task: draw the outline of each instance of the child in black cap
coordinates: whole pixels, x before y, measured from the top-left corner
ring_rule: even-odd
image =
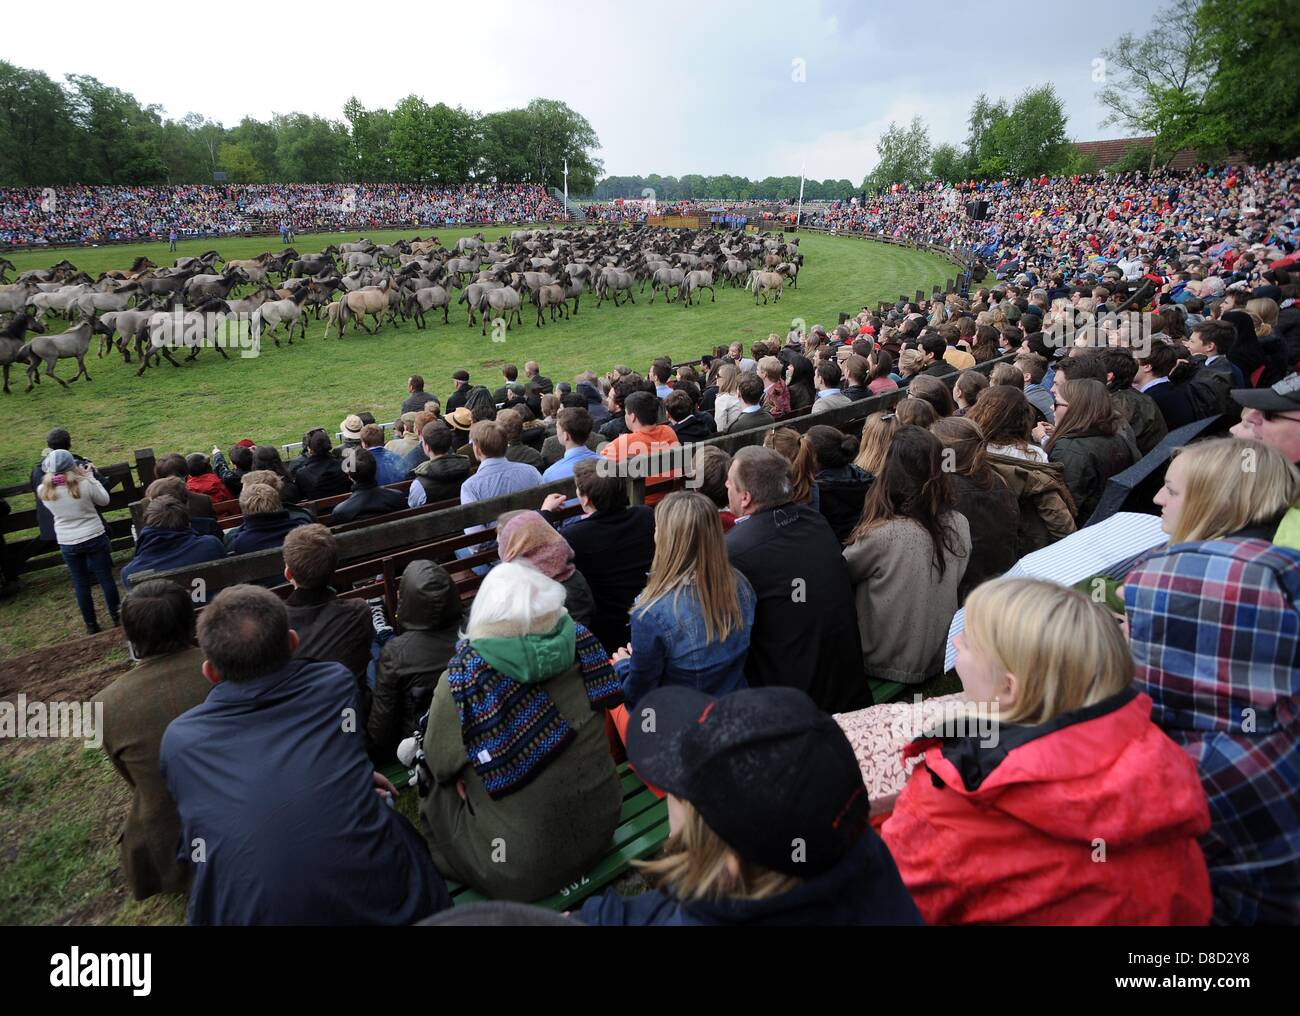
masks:
[[[640,699],[628,728],[628,756],[645,780],[667,791],[671,834],[661,858],[639,866],[656,888],[640,896],[623,897],[613,892],[587,900],[577,917],[585,923],[599,925],[914,925],[923,923],[887,848],[869,825],[870,804],[855,755],[839,726],[800,690],[777,687],[741,690],[719,699],[682,686],[655,689]]]

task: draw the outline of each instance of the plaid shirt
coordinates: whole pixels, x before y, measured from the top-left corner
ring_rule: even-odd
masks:
[[[1153,718],[1196,761],[1210,805],[1212,829],[1202,842],[1215,894],[1215,923],[1300,923],[1300,647],[1300,553],[1250,537],[1182,544],[1152,552],[1126,579],[1125,596],[1137,683],[1155,702]]]

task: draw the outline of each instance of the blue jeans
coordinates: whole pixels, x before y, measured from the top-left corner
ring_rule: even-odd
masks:
[[[377,663],[383,647],[396,633],[395,629],[390,628],[381,633],[376,633],[371,649],[371,658],[367,666],[367,685],[373,691],[375,687],[377,678]]]
[[[97,624],[92,593],[92,582],[97,581],[102,591],[111,616],[116,620],[120,607],[119,593],[112,574],[111,548],[107,533],[98,537],[72,545],[60,545],[60,551],[71,573],[76,599],[84,621],[89,626]]]

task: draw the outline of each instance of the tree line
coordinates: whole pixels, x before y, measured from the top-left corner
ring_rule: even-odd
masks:
[[[133,185],[211,183],[216,173],[235,183],[333,182],[458,184],[477,181],[562,187],[564,163],[567,158],[571,191],[591,192],[603,166],[594,154],[600,144],[588,120],[562,102],[538,98],[522,108],[481,114],[410,95],[390,109],[368,109],[353,97],[345,104],[341,120],[298,112],[276,115],[264,122],[247,116],[231,128],[197,113],[166,119],[161,108],[87,75],[69,74],[63,84],[43,73],[0,61],[0,186],[40,186],[66,184]]]

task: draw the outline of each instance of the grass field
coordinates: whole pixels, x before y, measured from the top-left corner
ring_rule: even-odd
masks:
[[[319,425],[333,432],[346,414],[368,410],[383,422],[396,417],[410,373],[422,373],[431,392],[446,400],[452,371],[461,367],[492,388],[500,384],[499,366],[536,358],[545,374],[558,383],[589,367],[602,373],[620,362],[644,371],[655,356],[695,357],[716,344],[739,339],[747,344],[772,332],[784,335],[794,318],[833,326],[840,311],[856,312],[863,304],[928,288],[955,274],[951,266],[933,255],[858,239],[806,234],[800,244],[807,257],[797,290],[788,289],[780,304],[756,305],[747,291],[719,289],[716,302],[688,308],[638,295],[636,305],[600,307],[584,296],[578,316],[537,329],[526,306],[523,327],[513,327],[501,343],[468,328],[463,307],[453,311],[450,325],[430,322],[425,332],[409,321],[373,336],[350,333],[343,339],[322,340],[323,322],[311,322],[307,341],[263,349],[259,357],[222,359],[215,350],[204,350],[193,364],[148,370],[140,379],[119,355],[86,361],[94,381],[79,381],[66,390],[48,379],[27,395],[22,371],[10,380],[15,391],[0,402],[0,486],[23,481],[42,448],[44,434],[56,424],[70,428],[76,450],[101,465],[130,460],[133,450],[205,451],[249,437],[259,442],[286,443],[300,440],[305,429]],[[259,237],[184,242],[172,256],[164,243],[10,254],[19,271],[48,265],[66,256],[90,274],[127,266],[141,253],[164,265],[174,257],[214,248],[231,259],[278,248],[277,238]],[[348,237],[335,234],[299,237],[295,248],[305,252]],[[474,230],[437,230],[445,245]],[[378,242],[415,234],[407,231],[370,234]],[[76,369],[74,361],[62,361],[56,370],[70,379]],[[501,229],[484,232],[492,240]]]

